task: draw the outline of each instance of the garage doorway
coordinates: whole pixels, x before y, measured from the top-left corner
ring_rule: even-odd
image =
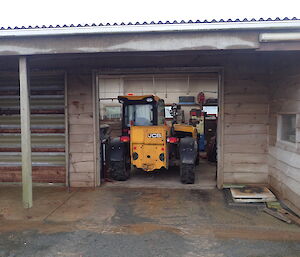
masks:
[[[101,182],[105,182],[106,186],[150,187],[183,188],[215,188],[217,185],[217,157],[212,154],[214,138],[216,138],[220,116],[220,110],[219,106],[220,102],[219,92],[222,82],[222,75],[219,71],[209,72],[181,72],[155,73],[115,74],[106,75],[102,74],[96,74],[96,91],[99,97],[98,106],[100,131],[109,127],[110,137],[119,137],[122,133],[122,128],[121,124],[122,114],[121,104],[117,100],[118,95],[156,95],[165,101],[165,106],[166,120],[167,124],[171,124],[171,117],[168,112],[173,102],[181,106],[181,121],[182,123],[196,126],[199,136],[198,142],[200,150],[200,164],[196,168],[196,173],[195,184],[191,185],[187,185],[181,184],[179,176],[179,168],[177,167],[159,171],[147,172],[137,169],[132,169],[130,180],[123,182],[116,181],[110,182],[108,171],[105,164],[105,156],[102,155],[100,162],[100,174]]]

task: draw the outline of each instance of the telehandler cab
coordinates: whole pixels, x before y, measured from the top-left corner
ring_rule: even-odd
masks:
[[[145,171],[157,171],[162,168],[169,169],[170,166],[180,166],[180,178],[182,183],[187,184],[193,184],[195,180],[195,165],[199,157],[197,142],[197,131],[195,127],[188,125],[180,124],[176,124],[177,110],[176,105],[172,105],[171,112],[173,117],[173,121],[171,126],[166,125],[165,118],[165,108],[164,101],[158,97],[153,95],[145,95],[141,96],[130,95],[126,96],[119,96],[118,99],[122,106],[122,136],[112,139],[109,148],[109,164],[111,177],[116,180],[123,181],[129,179],[131,167],[139,168]]]

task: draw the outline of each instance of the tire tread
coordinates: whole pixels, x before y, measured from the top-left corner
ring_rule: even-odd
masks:
[[[185,184],[194,184],[195,182],[195,165],[191,164],[181,164],[180,169],[180,178],[182,183]]]

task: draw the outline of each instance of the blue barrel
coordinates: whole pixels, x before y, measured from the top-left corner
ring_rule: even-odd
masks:
[[[199,147],[199,151],[205,151],[205,135],[204,134],[200,134],[199,139],[199,144],[198,142]]]

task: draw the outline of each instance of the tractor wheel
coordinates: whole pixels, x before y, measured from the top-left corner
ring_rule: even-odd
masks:
[[[197,167],[200,163],[200,159],[199,152],[197,152],[197,156],[196,159],[195,164]]]
[[[129,178],[130,174],[130,167],[123,162],[121,161],[113,161],[115,162],[111,162],[110,170],[110,174],[112,178],[113,179],[119,181],[125,181]]]
[[[195,180],[195,166],[192,164],[181,164],[180,169],[180,174],[181,182],[184,184],[194,184]]]

